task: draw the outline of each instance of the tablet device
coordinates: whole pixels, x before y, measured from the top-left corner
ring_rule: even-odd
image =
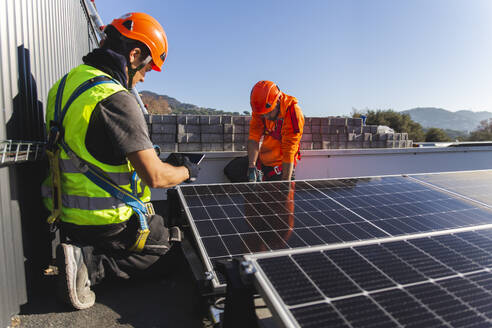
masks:
[[[195,164],[199,165],[205,156],[205,154],[197,153],[171,153],[165,161],[165,162],[170,164],[174,166],[180,166],[182,165],[181,161],[180,156],[184,156],[188,157],[191,162]]]

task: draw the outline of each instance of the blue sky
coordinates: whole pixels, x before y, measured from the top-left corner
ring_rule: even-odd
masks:
[[[194,1],[180,0],[96,0],[96,5],[104,24],[127,12],[139,11],[151,14],[162,24],[168,36],[169,53],[161,73],[153,72],[147,75],[145,83],[138,86],[139,90],[147,90],[171,96],[181,101],[201,106],[231,111],[249,110],[249,96],[251,88],[257,81],[265,79],[275,81],[284,92],[297,97],[306,116],[348,115],[353,109],[393,109],[398,111],[418,107],[439,107],[454,111],[463,109],[492,111],[492,0],[486,0],[250,0],[239,1],[223,0]]]

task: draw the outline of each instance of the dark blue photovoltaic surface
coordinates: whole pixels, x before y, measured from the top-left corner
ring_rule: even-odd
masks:
[[[367,181],[363,179],[345,180],[328,180],[309,182],[316,188],[333,199],[390,235],[394,236],[472,226],[492,223],[492,218],[490,210],[481,208],[475,204],[458,198],[450,194],[436,190],[406,177],[386,177],[388,178],[372,179]],[[351,188],[345,186],[353,184]]]
[[[348,242],[434,231],[492,223],[492,211],[463,200],[446,193],[438,191],[406,177],[385,177],[379,178],[283,182],[186,186],[180,187],[187,208],[190,214],[189,220],[196,228],[208,255],[212,260],[260,252]]]
[[[284,182],[274,182],[272,183],[212,185],[206,186],[184,186],[180,188],[191,216],[189,220],[194,224],[210,258],[216,259],[272,250],[287,249],[366,239],[373,239],[389,235],[331,199],[305,182],[288,183]]]
[[[415,175],[410,177],[459,194],[492,206],[492,170],[485,170],[483,171],[464,172],[442,173],[437,174]]]
[[[301,327],[350,327],[386,326],[425,327],[449,326],[454,327],[491,327],[492,315],[492,239],[492,229],[486,229],[422,238],[322,251],[315,251],[282,256],[259,258],[257,263]],[[296,297],[298,289],[303,291],[302,297]]]

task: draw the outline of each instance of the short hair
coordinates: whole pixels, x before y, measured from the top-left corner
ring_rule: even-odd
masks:
[[[114,51],[124,56],[128,61],[130,51],[135,48],[141,49],[141,53],[140,58],[143,59],[147,58],[151,53],[150,49],[143,43],[137,40],[132,39],[128,38],[123,35],[112,25],[108,25],[104,30],[106,37],[101,47],[101,48],[105,49],[109,49]]]

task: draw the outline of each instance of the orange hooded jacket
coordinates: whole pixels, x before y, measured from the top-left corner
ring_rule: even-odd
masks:
[[[250,124],[249,135],[249,139],[260,143],[261,136],[264,136],[260,149],[259,156],[259,160],[266,166],[281,166],[283,162],[296,164],[299,151],[299,146],[303,131],[304,121],[304,117],[295,97],[284,94],[280,101],[280,111],[276,121],[272,121],[264,119],[259,115],[253,114]]]

